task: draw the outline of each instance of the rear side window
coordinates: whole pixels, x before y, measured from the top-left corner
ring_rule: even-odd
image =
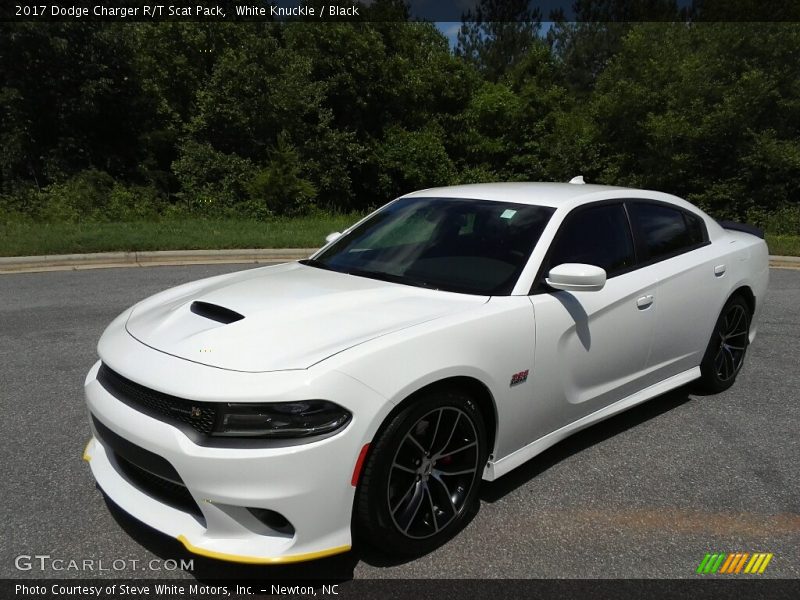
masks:
[[[638,202],[634,202],[629,205],[629,210],[634,226],[638,231],[646,248],[649,259],[657,259],[681,253],[702,245],[706,239],[705,227],[700,218],[680,210],[657,204]]]
[[[688,213],[683,213],[688,227],[690,237],[693,246],[697,246],[701,245],[707,241],[707,231],[704,222],[699,216]]]
[[[633,242],[623,204],[611,204],[583,209],[570,215],[566,219],[554,242],[549,261],[550,268],[565,263],[583,263],[602,267],[611,276],[634,265],[635,259]]]

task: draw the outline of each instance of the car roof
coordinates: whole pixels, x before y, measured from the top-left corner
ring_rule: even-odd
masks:
[[[478,199],[509,202],[554,207],[577,204],[581,200],[601,199],[597,195],[611,197],[633,197],[652,198],[656,196],[668,198],[672,200],[677,198],[662,193],[623,187],[591,184],[528,182],[505,182],[501,183],[484,183],[432,188],[412,192],[402,197],[436,197]]]

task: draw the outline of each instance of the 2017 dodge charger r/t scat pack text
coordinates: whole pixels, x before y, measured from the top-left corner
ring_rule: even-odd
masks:
[[[354,536],[399,554],[425,553],[457,532],[476,506],[480,481],[496,479],[577,430],[694,380],[712,393],[732,385],[755,333],[768,281],[767,247],[761,237],[734,228],[726,229],[696,207],[666,193],[595,185],[510,183],[469,185],[418,191],[394,200],[338,236],[307,260],[222,275],[176,287],[139,302],[116,318],[99,339],[99,360],[87,375],[85,389],[93,436],[84,452],[99,486],[112,501],[139,520],[182,542],[191,552],[234,561],[265,563],[306,560],[348,550]]]

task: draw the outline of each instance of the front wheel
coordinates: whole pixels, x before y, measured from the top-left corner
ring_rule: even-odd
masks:
[[[750,311],[749,307],[743,298],[737,295],[730,299],[724,307],[717,321],[701,365],[701,376],[699,383],[704,390],[713,393],[721,392],[732,386],[743,364],[749,340],[750,318]]]
[[[354,515],[357,535],[369,544],[395,554],[418,555],[434,549],[460,530],[474,511],[477,501],[478,488],[487,455],[485,425],[480,411],[472,398],[455,389],[426,393],[392,418],[376,440],[366,462],[357,494]]]

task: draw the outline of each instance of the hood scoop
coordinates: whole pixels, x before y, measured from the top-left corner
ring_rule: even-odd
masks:
[[[190,307],[191,312],[205,318],[225,324],[232,323],[244,319],[243,315],[222,306],[201,301],[193,301]]]

